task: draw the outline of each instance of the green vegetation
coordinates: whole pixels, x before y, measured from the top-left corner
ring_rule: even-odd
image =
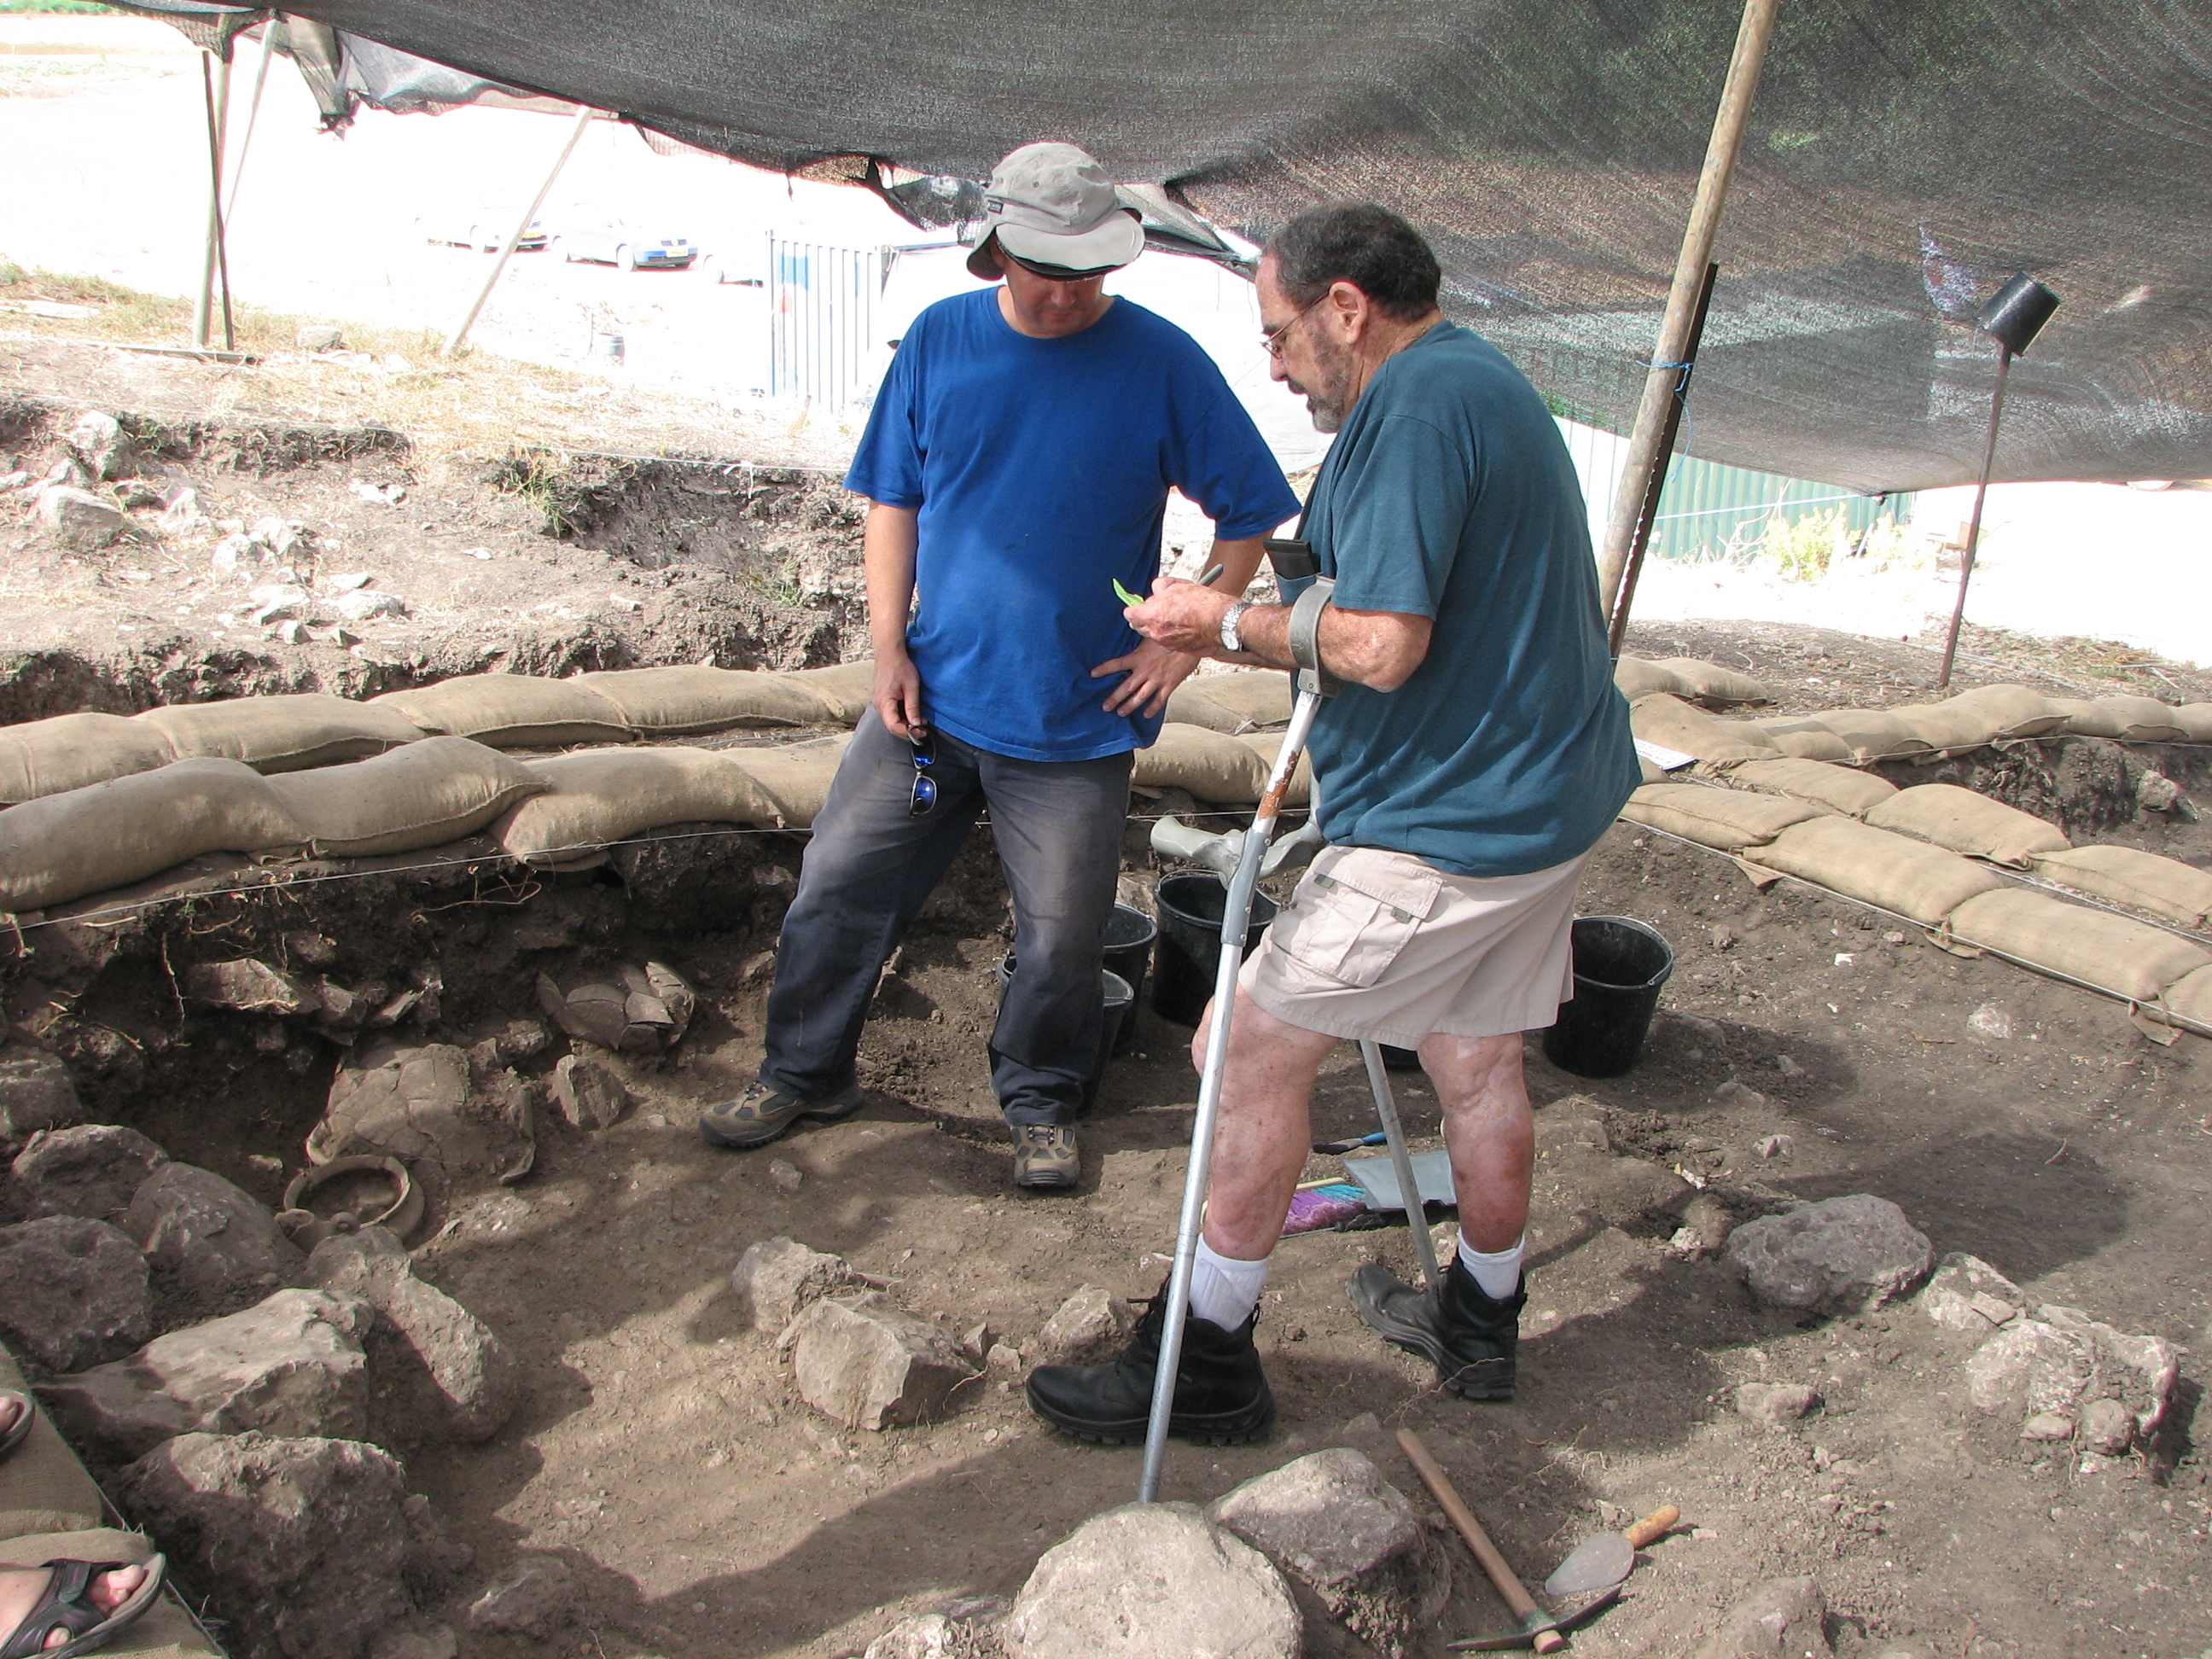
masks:
[[[1774,562],[1786,580],[1816,582],[1826,574],[1839,545],[1848,535],[1847,515],[1843,507],[1835,507],[1790,520],[1778,514],[1770,519],[1759,546],[1760,555]]]

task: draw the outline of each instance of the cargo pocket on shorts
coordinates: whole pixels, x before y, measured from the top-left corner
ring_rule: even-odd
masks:
[[[1273,931],[1276,947],[1303,967],[1350,988],[1377,984],[1436,904],[1442,884],[1440,874],[1408,856],[1372,849],[1352,848],[1324,851]]]

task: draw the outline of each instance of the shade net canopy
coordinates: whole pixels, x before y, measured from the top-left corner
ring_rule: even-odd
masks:
[[[1119,6],[1092,0],[315,0],[297,15],[471,76],[617,112],[649,130],[762,167],[874,184],[922,223],[961,217],[1001,153],[1040,137],[1080,143],[1157,205],[1155,245],[1171,246],[1177,204],[1256,240],[1304,207],[1335,198],[1372,199],[1402,212],[1431,238],[1444,265],[1446,310],[1499,344],[1565,412],[1624,430],[1633,416],[1740,13],[1725,0],[1165,0]],[[1996,477],[2115,479],[2212,475],[2212,0],[1784,0],[1714,257],[1721,265],[1681,447],[1705,459],[1878,491],[1960,483],[1978,476],[1998,356],[1972,314],[2017,270],[2045,282],[2065,302],[2011,375]]]

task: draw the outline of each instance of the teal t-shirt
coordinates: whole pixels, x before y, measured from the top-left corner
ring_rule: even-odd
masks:
[[[1341,609],[1393,611],[1434,619],[1428,654],[1405,684],[1389,694],[1351,684],[1322,706],[1310,742],[1328,842],[1407,852],[1449,873],[1486,878],[1532,872],[1572,860],[1594,845],[1640,781],[1626,705],[1612,680],[1583,495],[1556,422],[1524,376],[1494,347],[1462,326],[1444,322],[1384,362],[1353,407],[1318,476],[1305,530]]]

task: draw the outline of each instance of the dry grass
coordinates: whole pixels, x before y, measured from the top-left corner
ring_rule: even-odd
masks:
[[[2212,699],[2212,675],[2193,664],[2172,661],[2141,647],[2081,636],[2041,637],[1968,623],[1960,629],[1960,654],[1961,664],[2038,675],[2078,688],[2089,696],[2121,692],[2155,697],[2171,702]],[[1930,635],[1940,649],[1941,630]]]

